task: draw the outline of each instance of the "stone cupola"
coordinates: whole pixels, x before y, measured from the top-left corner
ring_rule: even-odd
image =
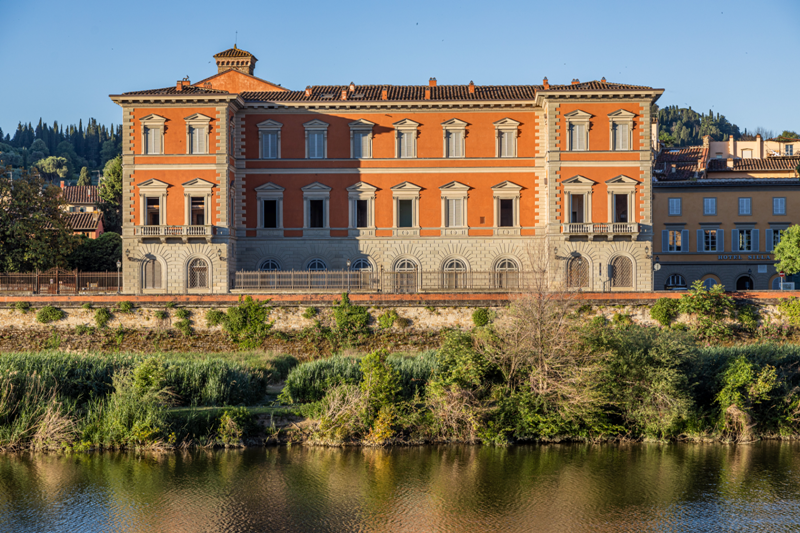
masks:
[[[239,49],[235,44],[234,47],[218,53],[213,56],[217,65],[219,73],[229,70],[236,70],[253,76],[255,66],[257,59],[254,55],[246,51]]]

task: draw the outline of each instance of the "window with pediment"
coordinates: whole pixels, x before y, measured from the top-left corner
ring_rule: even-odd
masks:
[[[441,196],[442,224],[442,228],[462,228],[467,227],[467,206],[468,192],[470,187],[457,181],[453,181],[439,188]]]
[[[315,182],[300,189],[303,191],[304,215],[304,228],[315,229],[322,229],[329,228],[329,209],[330,187],[318,182]]]
[[[372,143],[374,123],[364,119],[360,119],[349,124],[351,141],[351,158],[360,159],[372,158]]]
[[[281,142],[281,135],[282,123],[270,119],[262,122],[257,125],[259,133],[260,159],[276,159],[280,158]]]
[[[140,119],[142,134],[142,153],[147,155],[164,154],[164,137],[166,118],[155,114],[151,114]]]
[[[591,114],[580,110],[576,110],[564,115],[566,122],[568,137],[568,142],[567,151],[584,151],[589,150],[589,135]]]
[[[417,158],[417,138],[418,128],[420,124],[409,119],[405,119],[393,124],[396,134],[396,158]]]
[[[209,153],[209,135],[211,118],[201,114],[197,113],[185,118],[186,134],[187,154],[205,154]]]
[[[617,151],[626,151],[632,149],[632,132],[634,124],[635,113],[621,109],[608,115],[609,119],[610,135],[610,150]]]
[[[357,229],[375,228],[374,216],[375,196],[377,187],[365,182],[359,182],[347,188],[348,194],[350,228]]]
[[[505,118],[494,123],[496,134],[496,157],[517,157],[517,144],[518,130],[520,123],[510,118]]]
[[[442,155],[446,158],[461,158],[465,157],[465,139],[467,122],[454,118],[442,123],[443,131],[443,144],[444,150]]]
[[[304,124],[306,143],[306,158],[311,159],[320,159],[327,158],[327,147],[328,123],[318,120],[314,120]]]
[[[563,222],[568,223],[592,223],[592,193],[595,182],[583,176],[574,176],[562,182],[564,193],[564,197],[567,209],[565,213]]]
[[[257,212],[258,228],[269,229],[278,229],[283,227],[283,202],[284,188],[269,182],[254,189],[257,199]]]

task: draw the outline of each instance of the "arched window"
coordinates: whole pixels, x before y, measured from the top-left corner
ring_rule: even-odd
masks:
[[[198,258],[193,260],[189,263],[188,274],[189,281],[188,285],[190,289],[195,288],[208,288],[208,263],[203,259]]]
[[[715,279],[711,278],[706,278],[708,279],[703,280],[703,284],[706,289],[706,290],[710,290],[712,288],[718,283]]]
[[[358,259],[351,263],[350,269],[353,271],[368,271],[366,272],[372,271],[372,267],[368,260],[362,258]]]
[[[611,260],[609,267],[610,270],[609,275],[612,288],[632,288],[633,284],[633,266],[632,262],[628,257],[618,256]]]
[[[265,271],[269,272],[274,271],[280,271],[281,269],[280,265],[277,261],[270,259],[263,261],[259,267],[259,271]]]
[[[466,265],[462,260],[456,259],[450,259],[444,264],[443,271],[443,288],[452,289],[466,288],[466,272],[467,270]]]
[[[144,260],[143,265],[143,289],[162,289],[162,280],[161,265],[159,261],[154,258]]]
[[[307,266],[307,270],[314,272],[325,271],[327,270],[327,266],[325,262],[319,259],[314,259],[309,262]]]
[[[415,293],[417,284],[417,267],[415,263],[408,259],[402,259],[396,262],[394,270],[394,290],[398,293]]]
[[[666,289],[678,288],[682,288],[686,287],[686,283],[684,278],[679,274],[673,274],[669,276],[665,286]]]
[[[589,261],[584,258],[580,255],[578,255],[571,258],[568,263],[567,272],[567,287],[577,289],[589,287]]]
[[[505,258],[507,259],[502,259],[496,264],[495,271],[496,288],[519,288],[519,268],[515,261]]]

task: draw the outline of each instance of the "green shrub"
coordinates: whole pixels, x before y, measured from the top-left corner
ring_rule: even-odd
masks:
[[[336,331],[341,341],[351,341],[362,335],[368,333],[367,326],[370,317],[366,307],[351,304],[347,294],[343,292],[341,301],[337,305],[333,307],[333,312],[336,324]]]
[[[394,309],[390,309],[378,316],[378,325],[380,329],[386,329],[391,328],[399,317],[397,313]]]
[[[672,330],[681,331],[686,331],[689,329],[687,325],[683,323],[675,323],[670,326]]]
[[[604,315],[597,315],[591,318],[590,325],[594,327],[601,327],[606,325],[608,321]]]
[[[309,307],[307,308],[306,308],[302,315],[302,316],[307,319],[311,319],[318,315],[318,310],[314,307]]]
[[[227,315],[223,312],[215,309],[208,309],[205,315],[205,318],[207,327],[215,327],[223,323]]]
[[[187,309],[183,308],[177,308],[174,313],[175,317],[181,320],[185,320],[189,318],[191,316],[191,312]]]
[[[165,304],[165,308],[168,309],[172,309],[176,307],[176,303],[173,301]]]
[[[88,334],[90,335],[94,333],[95,329],[94,327],[83,325],[77,325],[75,328],[75,332],[77,335],[81,335]]]
[[[15,309],[20,312],[24,314],[28,312],[29,311],[31,306],[29,302],[19,301],[15,303]]]
[[[737,320],[744,329],[750,332],[754,332],[757,329],[760,316],[757,308],[753,305],[745,303],[740,303],[736,309],[736,316]]]
[[[411,320],[407,318],[403,317],[399,317],[397,318],[396,318],[394,323],[398,328],[403,329],[404,329],[410,326],[411,322]]]
[[[47,324],[56,321],[62,320],[67,314],[62,310],[48,305],[39,310],[36,315],[36,320],[41,323]]]
[[[679,316],[679,300],[671,298],[658,298],[650,310],[650,317],[663,326],[667,327]]]
[[[129,301],[121,301],[117,303],[117,307],[120,312],[125,313],[130,313],[132,312],[134,307],[132,303]]]
[[[98,328],[105,328],[112,317],[111,312],[107,308],[101,307],[96,310],[94,318],[96,324]]]
[[[84,302],[81,307],[85,310],[91,310],[93,306],[94,305],[90,302]]]
[[[178,321],[174,323],[174,327],[182,333],[184,337],[191,337],[194,333],[190,319],[184,319]]]
[[[162,362],[154,357],[150,357],[139,364],[133,371],[133,386],[135,391],[141,395],[160,392],[164,388],[166,381],[166,369]]]
[[[155,318],[159,320],[165,320],[169,317],[169,313],[167,311],[163,310],[158,310],[154,312],[154,314]]]
[[[298,360],[293,356],[284,354],[269,357],[263,367],[265,369],[267,381],[273,383],[284,381],[287,377],[290,371],[298,365]]]
[[[612,325],[616,327],[625,326],[633,325],[633,321],[630,315],[621,313],[615,313],[612,317]]]
[[[362,358],[360,362],[360,368],[362,375],[360,386],[361,391],[367,396],[369,405],[372,410],[371,416],[375,416],[380,409],[394,404],[397,395],[401,390],[399,373],[387,360],[388,353],[384,348],[371,353]]]
[[[800,298],[794,297],[790,297],[785,299],[781,299],[778,306],[781,316],[787,319],[789,323],[795,326],[800,325]]]
[[[255,425],[252,414],[246,407],[234,407],[225,410],[220,417],[217,429],[217,435],[222,444],[228,446],[241,444],[241,440],[253,432]]]
[[[426,306],[425,309],[426,310],[431,313],[434,314],[438,314],[438,310],[435,307],[431,306]]]
[[[477,327],[481,327],[485,326],[489,324],[489,311],[484,308],[478,308],[473,311],[472,318],[473,324]]]
[[[272,308],[268,304],[268,300],[264,301],[254,300],[251,296],[239,299],[239,305],[228,309],[223,325],[230,338],[242,349],[253,349],[259,347],[269,334],[274,322],[266,322]]]

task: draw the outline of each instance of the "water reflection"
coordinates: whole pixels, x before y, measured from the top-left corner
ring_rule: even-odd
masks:
[[[786,442],[738,446],[702,445],[562,445],[497,448],[470,446],[450,446],[401,449],[335,449],[300,447],[217,452],[203,451],[164,454],[0,455],[0,531],[118,531],[122,532],[275,531],[665,531],[688,530],[797,531],[800,527],[800,445]]]

